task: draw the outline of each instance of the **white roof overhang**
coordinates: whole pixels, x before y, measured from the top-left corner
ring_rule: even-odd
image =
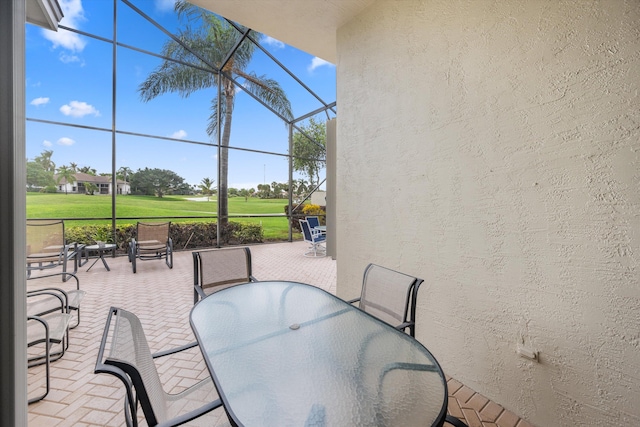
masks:
[[[336,47],[336,30],[376,1],[374,0],[306,0],[302,1],[282,0],[189,0],[194,4],[295,47],[301,50],[335,64],[337,58]]]
[[[63,17],[63,12],[57,0],[26,0],[26,8],[27,22],[33,24],[55,31],[58,29],[58,24]]]

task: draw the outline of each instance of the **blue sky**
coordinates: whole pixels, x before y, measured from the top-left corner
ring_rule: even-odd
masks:
[[[26,118],[54,121],[108,129],[112,127],[112,86],[113,49],[111,43],[60,29],[57,33],[26,24]],[[116,128],[122,131],[205,142],[212,142],[206,132],[210,103],[215,95],[215,89],[202,90],[185,99],[175,94],[165,94],[143,104],[136,89],[160,63],[160,59],[123,47],[117,47]],[[116,167],[126,166],[134,170],[144,167],[170,169],[182,176],[188,184],[197,184],[205,177],[217,180],[217,149],[213,147],[119,134],[117,138]],[[32,159],[45,150],[53,150],[53,161],[59,166],[74,162],[80,166],[90,166],[100,172],[111,172],[111,133],[64,126],[27,121],[27,158]],[[288,150],[288,131],[283,122],[240,90],[236,97],[230,146],[242,147],[286,154]],[[333,65],[264,35],[261,44],[327,103],[335,102],[335,69]],[[288,165],[285,157],[231,150],[229,161],[229,187],[250,188],[266,182],[286,182],[288,178]],[[59,0],[65,16],[60,24],[111,40],[113,36],[113,0]],[[118,2],[117,41],[158,54],[168,37],[122,2]],[[278,67],[262,52],[257,49],[248,70],[277,80],[285,90],[291,102],[294,116],[299,117],[320,107],[321,103]],[[174,34],[179,24],[173,10],[174,0],[133,0],[133,4]]]

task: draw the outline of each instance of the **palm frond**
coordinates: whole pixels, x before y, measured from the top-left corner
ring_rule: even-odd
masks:
[[[210,109],[211,113],[208,120],[207,133],[209,136],[214,135],[218,128],[218,96],[216,96],[212,99]],[[224,125],[226,109],[226,105],[223,98],[221,103],[220,118],[220,129],[222,129]]]
[[[173,60],[165,59],[147,78],[138,88],[142,101],[147,102],[161,94],[169,92],[177,92],[183,97],[187,97],[192,93],[198,90],[210,87],[215,85],[218,77],[216,73],[211,71],[206,71],[201,68],[195,68],[185,64],[191,63],[200,67],[209,67],[189,51],[174,40],[170,40],[163,45],[162,55]],[[206,46],[206,34],[188,29],[179,32],[178,38],[188,46],[206,59],[210,63],[215,63],[218,59],[210,49],[202,49],[201,46]]]
[[[206,10],[192,4],[184,0],[178,0],[174,6],[174,10],[177,14],[179,19],[185,18],[189,22],[205,21],[212,13]]]
[[[293,117],[290,102],[287,97],[285,92],[276,80],[268,78],[265,75],[259,76],[252,72],[246,73],[240,70],[235,70],[235,73],[245,79],[244,89],[250,92],[286,119],[290,121]]]

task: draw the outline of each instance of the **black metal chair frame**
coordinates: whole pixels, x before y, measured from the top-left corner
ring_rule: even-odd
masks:
[[[67,261],[73,259],[74,265],[73,274],[77,273],[79,262],[80,253],[76,242],[68,243],[66,241],[64,227],[64,220],[50,220],[28,219],[26,223],[26,227],[34,227],[49,226],[59,224],[62,228],[60,247],[59,252],[51,251],[50,256],[44,256],[50,252],[41,253],[34,257],[27,256],[27,263],[26,268],[27,274],[27,278],[31,278],[31,272],[35,270],[44,270],[62,266],[62,272],[67,273]],[[61,281],[65,282],[67,278],[64,274]]]
[[[207,295],[203,288],[203,269],[202,265],[203,261],[200,254],[208,252],[233,250],[235,251],[242,250],[244,251],[247,275],[250,282],[254,282],[258,280],[252,275],[252,262],[250,249],[247,247],[234,247],[230,248],[223,248],[203,250],[193,252],[194,278],[194,305],[201,299],[204,299]],[[216,284],[222,285],[226,282],[216,282]],[[236,283],[235,281],[229,283]]]
[[[37,290],[31,291],[27,293],[27,298],[33,297],[35,298],[44,296],[45,298],[58,301],[58,307],[48,309],[43,313],[27,313],[27,323],[32,322],[38,322],[44,329],[44,335],[38,337],[30,341],[28,336],[27,348],[40,344],[44,344],[44,355],[28,358],[28,368],[45,364],[45,392],[28,400],[28,404],[34,403],[44,399],[48,394],[50,390],[50,364],[63,356],[69,344],[69,324],[71,317],[67,303],[66,294],[62,291],[56,288],[45,288]],[[63,331],[61,336],[52,337],[49,322],[52,321],[61,322]],[[60,344],[60,350],[53,353],[51,351],[52,346]],[[59,309],[61,313],[56,313]]]
[[[175,426],[183,424],[222,406],[221,400],[217,399],[207,403],[195,410],[183,414],[173,419],[160,423],[155,414],[143,380],[137,368],[128,363],[114,359],[104,358],[104,354],[113,316],[121,309],[111,306],[106,322],[97,357],[94,373],[106,373],[116,376],[125,386],[126,394],[124,402],[125,420],[128,427],[137,427],[137,408],[140,404],[148,426]],[[154,359],[177,353],[198,346],[197,341],[179,347],[155,353],[150,356]]]
[[[48,287],[35,289],[31,291],[27,291],[27,295],[34,292],[44,289],[57,292],[64,295],[65,303],[68,308],[68,313],[76,311],[76,322],[70,325],[70,329],[76,328],[80,322],[80,303],[86,293],[80,289],[79,279],[75,274],[63,272],[28,278],[28,282],[59,275],[70,276],[75,280],[76,284],[75,289],[67,290],[55,287]],[[56,298],[57,297],[51,296],[48,299],[49,304],[43,303],[41,308],[36,312],[31,314],[39,316],[59,310],[58,309]],[[65,278],[64,282],[70,279]]]
[[[151,260],[164,259],[167,265],[171,270],[173,267],[173,244],[172,239],[170,236],[171,222],[165,223],[144,223],[138,222],[136,229],[136,237],[131,240],[129,244],[128,253],[129,261],[132,265],[133,273],[136,273],[136,258],[142,261]],[[154,249],[150,250],[140,246],[140,237],[139,232],[141,223],[144,226],[153,226],[164,227],[168,225],[168,230],[167,238],[164,250],[160,249]]]
[[[407,275],[403,273],[377,265],[377,264],[369,263],[364,271],[362,288],[360,297],[346,301],[353,304],[361,301],[362,295],[366,292],[367,276],[372,268],[380,268],[409,277],[412,277],[414,280],[408,288],[405,298],[406,303],[405,303],[403,319],[402,323],[398,325],[393,325],[396,329],[404,331],[408,328],[410,336],[415,337],[415,329],[416,309],[417,295],[419,287],[422,283],[423,279]]]

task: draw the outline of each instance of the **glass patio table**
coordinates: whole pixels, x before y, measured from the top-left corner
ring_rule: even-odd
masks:
[[[238,426],[434,426],[442,425],[446,414],[447,400],[446,382],[439,364],[426,348],[415,339],[317,287],[295,282],[270,281],[242,284],[213,293],[193,307],[190,316],[191,324],[210,373],[231,423]]]

